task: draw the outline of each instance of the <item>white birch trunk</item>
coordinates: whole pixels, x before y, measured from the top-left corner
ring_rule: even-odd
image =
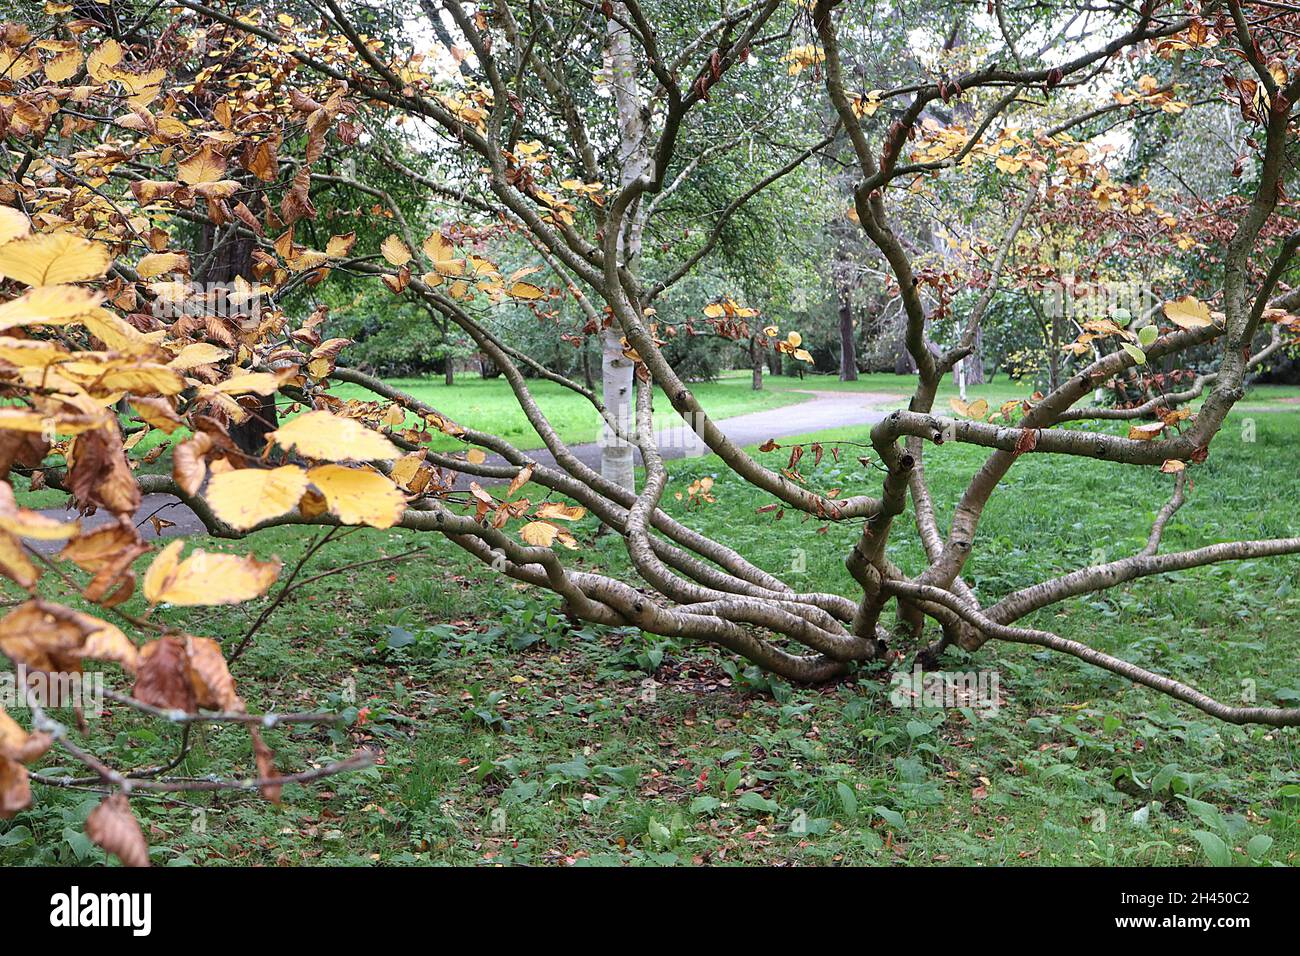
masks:
[[[610,77],[618,113],[620,141],[620,186],[624,187],[641,176],[648,168],[642,98],[638,84],[631,38],[626,30],[613,20],[609,20],[607,37]],[[602,334],[602,395],[607,409],[627,435],[635,428],[633,373],[635,365],[623,355],[623,335],[616,325]],[[601,473],[607,479],[630,490],[635,490],[633,450],[631,445],[615,436],[606,424],[603,431]],[[617,241],[621,263],[631,267],[640,252],[642,227],[641,206],[638,202],[630,211]],[[613,5],[623,19],[627,14],[623,2]]]

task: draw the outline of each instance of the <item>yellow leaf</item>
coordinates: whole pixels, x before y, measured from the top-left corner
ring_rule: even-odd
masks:
[[[32,368],[46,368],[53,364],[69,360],[69,352],[56,343],[48,340],[20,339],[0,336],[0,360],[7,362],[21,369]]]
[[[325,251],[326,255],[331,258],[341,258],[347,256],[356,242],[356,232],[350,232],[346,234],[333,236],[328,241]]]
[[[87,70],[90,76],[100,82],[107,82],[114,77],[114,69],[123,59],[123,50],[118,41],[109,38],[88,56],[87,63]]]
[[[38,433],[47,433],[71,435],[102,427],[109,422],[110,418],[106,412],[100,416],[80,415],[50,415],[24,408],[0,408],[0,431],[11,430]]]
[[[215,363],[229,357],[230,352],[213,344],[201,342],[189,344],[183,347],[173,360],[168,363],[169,367],[179,370],[184,370]]]
[[[561,532],[558,527],[545,521],[533,521],[524,525],[520,530],[520,536],[528,545],[543,547],[550,547]]]
[[[79,522],[75,521],[65,523],[36,511],[23,508],[18,506],[11,487],[7,482],[0,482],[0,529],[20,537],[41,540],[63,540],[71,537],[79,531]]]
[[[137,394],[153,394],[172,395],[181,392],[186,384],[177,371],[163,365],[135,360],[120,360],[112,363],[88,362],[66,362],[61,367],[61,371],[67,378],[79,382],[94,394],[99,395],[127,391]]]
[[[983,420],[989,412],[989,403],[983,399],[978,399],[969,405],[968,412],[971,418],[978,420]]]
[[[205,144],[197,152],[177,164],[178,180],[188,185],[195,185],[214,182],[222,179],[227,167],[227,160],[209,144]]]
[[[11,241],[0,247],[0,275],[34,287],[96,279],[104,275],[112,259],[104,246],[71,233],[64,232],[36,235]]]
[[[433,472],[424,462],[424,453],[413,453],[396,460],[388,476],[404,490],[416,494],[421,493],[427,486]]]
[[[391,234],[381,242],[381,253],[388,262],[395,266],[403,266],[411,260],[412,254],[404,242],[395,235]]]
[[[0,246],[14,239],[28,235],[30,231],[30,223],[27,217],[20,211],[8,206],[0,206]]]
[[[77,73],[83,60],[80,50],[73,49],[60,54],[48,62],[45,66],[45,73],[48,80],[55,83],[68,79]]]
[[[473,448],[466,452],[466,459],[469,463],[477,465],[483,463],[486,459],[486,455],[481,449]]]
[[[245,530],[295,509],[308,484],[306,472],[294,464],[273,469],[245,468],[212,475],[204,496],[219,518],[237,530]]]
[[[1150,441],[1157,437],[1166,427],[1163,421],[1137,425],[1132,425],[1129,430],[1127,437],[1131,440]]]
[[[361,461],[394,459],[400,456],[399,450],[384,436],[353,419],[336,416],[326,411],[312,411],[299,416],[271,433],[271,437],[286,450],[296,449],[305,456],[328,461],[356,460]]]
[[[137,266],[137,274],[143,279],[150,279],[168,272],[178,271],[188,274],[190,267],[190,261],[187,254],[171,252],[150,253],[141,258]]]
[[[263,372],[254,372],[235,375],[216,386],[216,391],[228,395],[234,395],[252,393],[264,395],[270,395],[276,392],[286,379],[276,374]]]
[[[144,355],[154,353],[154,348],[149,338],[125,320],[104,308],[95,308],[75,319],[82,324],[109,349],[129,355]]]
[[[277,579],[281,566],[280,561],[262,562],[250,556],[208,553],[198,548],[182,562],[179,558],[185,542],[177,539],[165,548],[152,563],[146,573],[143,585],[145,598],[152,604],[165,603],[181,606],[230,604],[240,603],[262,595]]]
[[[1210,325],[1212,320],[1208,307],[1196,298],[1190,295],[1180,299],[1164,303],[1163,309],[1169,320],[1179,327],[1185,329],[1204,327]]]
[[[0,305],[0,331],[19,326],[35,324],[63,324],[97,306],[102,299],[102,295],[80,287],[65,285],[50,285],[31,289],[20,297]]]
[[[315,467],[308,472],[308,478],[325,497],[329,509],[343,524],[363,524],[379,528],[391,527],[400,519],[405,509],[405,497],[389,478],[374,471],[350,468],[332,464]]]
[[[440,232],[434,232],[423,241],[422,248],[425,253],[434,264],[437,269],[452,260],[455,254],[454,248],[442,236]]]
[[[557,519],[567,521],[574,521],[581,520],[586,514],[586,508],[568,505],[558,502],[547,502],[540,506],[537,512],[537,517],[547,519]]]
[[[538,299],[544,297],[546,293],[543,289],[531,283],[520,281],[510,286],[507,291],[509,295],[517,299],[530,300]]]

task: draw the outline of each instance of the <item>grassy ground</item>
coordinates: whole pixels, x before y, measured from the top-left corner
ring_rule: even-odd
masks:
[[[280,810],[244,793],[136,799],[157,864],[672,863],[1087,864],[1300,863],[1300,736],[1296,731],[1233,727],[1071,660],[1021,647],[993,646],[947,667],[998,675],[998,712],[893,706],[888,675],[870,668],[831,686],[807,690],[772,681],[724,654],[627,630],[570,626],[546,593],[514,586],[435,541],[435,552],[397,565],[354,569],[311,585],[274,614],[234,673],[253,710],[336,709],[347,721],[340,730],[268,731],[287,773],[368,745],[383,755],[377,768],[309,788],[290,786]],[[1041,612],[1033,621],[1234,700],[1300,702],[1298,559],[1234,563],[1136,583]],[[1169,488],[1167,475],[1031,454],[1021,459],[991,502],[968,570],[985,601],[1051,574],[1137,550]],[[1226,539],[1296,534],[1300,411],[1229,420],[1165,538],[1168,551]],[[812,588],[854,593],[841,561],[855,530],[755,512],[763,501],[707,457],[674,463],[674,488],[706,473],[716,476],[717,502],[690,513],[676,500],[667,506],[756,561]],[[35,807],[0,825],[0,864],[99,862],[104,856],[79,835],[95,794],[37,786]],[[138,767],[165,761],[176,751],[180,732],[119,709],[92,723],[90,744]],[[247,739],[240,730],[207,728],[177,772],[192,776],[251,773]],[[366,529],[328,545],[310,567],[318,572],[420,544],[414,534]],[[946,445],[927,460],[943,514],[982,456],[977,449]],[[257,606],[244,610],[162,609],[160,617],[194,633],[234,640]],[[852,447],[804,473],[820,488],[875,489],[878,476],[863,471]],[[204,547],[296,559],[308,542],[298,533],[278,528],[237,543],[202,541]],[[627,573],[620,547],[580,524],[584,565]],[[919,569],[922,554],[909,520],[899,520],[889,555],[906,568]]]
[[[836,375],[804,374],[804,378],[764,375],[764,391],[784,392],[794,390],[871,392],[901,396],[903,405],[916,387],[916,376],[888,373],[861,374],[855,382],[841,382]],[[1300,386],[1272,385],[1253,385],[1238,407],[1243,412],[1256,409],[1279,410],[1292,406],[1300,396]],[[1030,397],[1034,390],[1032,383],[1013,381],[1004,376],[998,376],[991,382],[967,387],[967,400],[972,401],[982,398],[995,407],[1005,401]],[[941,382],[935,409],[941,413],[948,413],[948,399],[958,396],[959,391],[950,374]],[[720,381],[724,384],[750,384],[750,371],[732,371],[723,374]]]
[[[459,424],[499,435],[523,450],[541,448],[544,444],[522,414],[508,383],[502,378],[488,380],[465,377],[449,388],[439,379],[397,379],[391,383],[433,406]],[[579,395],[552,382],[539,380],[529,382],[529,389],[563,440],[569,444],[594,442],[599,438],[600,419],[588,402]],[[741,379],[733,376],[718,382],[691,384],[692,390],[714,417],[721,418],[781,407],[804,400],[807,396],[784,390],[752,391],[748,377]],[[340,384],[330,390],[339,397],[371,401],[375,397],[359,386]],[[442,451],[464,447],[453,439],[437,436],[431,447]],[[662,399],[663,408],[669,408],[667,401]]]

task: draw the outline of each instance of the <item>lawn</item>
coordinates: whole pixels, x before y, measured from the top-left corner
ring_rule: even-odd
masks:
[[[1027,648],[992,645],[947,667],[997,673],[1002,701],[997,713],[893,706],[887,673],[869,667],[831,686],[809,689],[773,681],[723,653],[623,629],[572,626],[547,593],[508,583],[435,538],[431,552],[400,563],[348,570],[310,585],[276,612],[233,671],[253,710],[330,709],[344,717],[339,729],[268,730],[286,773],[366,745],[381,753],[378,767],[310,787],[290,786],[279,810],[251,794],[140,795],[135,801],[159,864],[592,863],[1195,864],[1226,850],[1235,862],[1300,862],[1300,736],[1295,729],[1237,728],[1077,662]],[[1248,690],[1262,702],[1300,700],[1300,594],[1293,588],[1300,562],[1292,558],[1221,565],[1135,583],[1043,611],[1035,622],[1238,701]],[[1137,550],[1169,487],[1158,472],[1028,454],[993,496],[969,570],[971,582],[985,601],[1051,573]],[[1253,435],[1235,416],[1218,439],[1165,539],[1169,550],[1231,538],[1296,534],[1300,413],[1260,415]],[[765,566],[813,588],[854,593],[841,559],[856,529],[755,512],[763,499],[708,458],[674,462],[674,487],[711,473],[718,501],[693,512],[670,498],[668,508]],[[104,856],[79,834],[95,794],[37,785],[35,807],[0,825],[0,864],[100,862]],[[118,708],[91,724],[91,745],[114,748],[126,765],[158,765],[176,753],[180,732]],[[251,773],[246,736],[236,728],[207,727],[175,774]],[[328,544],[308,568],[313,574],[422,544],[411,532],[363,529]],[[236,640],[258,608],[243,614],[211,609],[160,609],[159,617],[192,633]],[[927,468],[942,508],[982,459],[980,450],[947,445],[931,454]],[[308,539],[277,528],[236,543],[202,540],[202,547],[296,560]],[[876,488],[852,453],[805,471],[819,487]],[[578,527],[585,565],[628,573],[618,539],[595,537],[589,519]],[[909,520],[899,520],[889,555],[907,568],[920,568],[921,551]],[[819,439],[865,437],[851,430]]]
[[[465,378],[448,387],[440,378],[395,379],[390,383],[427,403],[461,425],[497,434],[524,451],[543,447],[543,443],[525,417],[506,379]],[[578,444],[598,441],[602,421],[589,402],[579,394],[547,380],[534,380],[527,383],[539,406],[565,443]],[[742,379],[732,376],[717,382],[692,383],[691,389],[712,416],[719,419],[793,404],[809,397],[790,390],[753,391],[748,377]],[[336,383],[330,393],[345,399],[375,400],[364,387]],[[455,450],[463,447],[458,441],[439,435],[431,445],[438,450]],[[665,398],[661,407],[670,408]]]
[[[916,389],[916,376],[890,373],[861,374],[856,381],[843,382],[835,375],[806,374],[802,377],[764,375],[764,391],[788,392],[794,390],[864,392],[900,395],[900,408]],[[1000,374],[990,382],[967,386],[967,401],[984,399],[994,408],[1007,400],[1029,398],[1036,389],[1030,381],[1014,381]],[[1239,410],[1264,409],[1284,409],[1295,404],[1300,397],[1300,386],[1257,384],[1248,387],[1247,395],[1239,405]],[[947,375],[940,385],[935,409],[942,414],[949,413],[948,400],[960,394],[952,375]],[[720,380],[724,384],[741,383],[749,385],[751,374],[748,370],[724,372]]]

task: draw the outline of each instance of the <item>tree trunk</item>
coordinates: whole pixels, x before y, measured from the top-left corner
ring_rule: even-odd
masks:
[[[619,125],[620,186],[627,187],[650,169],[650,161],[646,145],[646,131],[635,59],[629,32],[622,24],[629,20],[625,3],[612,4],[618,16],[608,19],[606,39],[611,71],[611,81]],[[602,394],[607,413],[629,434],[635,426],[633,378],[634,365],[624,354],[622,331],[615,325],[602,333]],[[613,435],[607,424],[603,430],[601,473],[608,480],[630,490],[635,490],[632,446]],[[630,268],[638,257],[643,226],[641,206],[637,205],[626,212],[628,222],[617,238],[621,262]]]
[[[584,383],[588,390],[594,392],[595,388],[591,364],[590,343],[588,339],[584,338],[581,347],[581,367]]]
[[[207,269],[194,279],[208,285],[221,284],[231,290],[236,277],[251,280],[254,240],[233,235],[221,236],[216,228],[208,224],[203,229],[202,246],[205,251],[212,250],[217,242],[222,243],[209,258]],[[239,403],[248,415],[243,422],[231,422],[228,427],[229,436],[241,450],[250,455],[260,455],[266,447],[266,436],[278,427],[278,411],[275,394],[265,396],[255,395],[240,396]],[[231,316],[237,322],[239,316]]]
[[[454,360],[451,349],[449,321],[444,318],[442,325],[442,338],[444,358],[443,359],[444,365],[443,369],[445,384],[451,387],[454,383]]]
[[[611,328],[602,333],[602,381],[603,403],[625,433],[630,433],[635,424],[632,409],[634,363],[623,354],[622,335],[617,329]],[[630,444],[615,435],[606,423],[602,428],[601,473],[606,479],[628,489],[635,489],[634,476],[633,450]]]
[[[839,332],[841,353],[840,360],[840,381],[857,381],[858,375],[855,340],[853,332],[854,322],[851,298],[849,293],[841,291],[839,314]]]
[[[761,391],[763,387],[763,349],[760,344],[759,333],[751,335],[749,347],[752,375],[752,390]]]
[[[982,328],[977,328],[971,354],[962,360],[966,384],[981,384],[985,382],[982,354]]]
[[[899,346],[899,350],[896,354],[894,366],[895,373],[900,375],[916,373],[916,366],[911,355],[900,340]]]

